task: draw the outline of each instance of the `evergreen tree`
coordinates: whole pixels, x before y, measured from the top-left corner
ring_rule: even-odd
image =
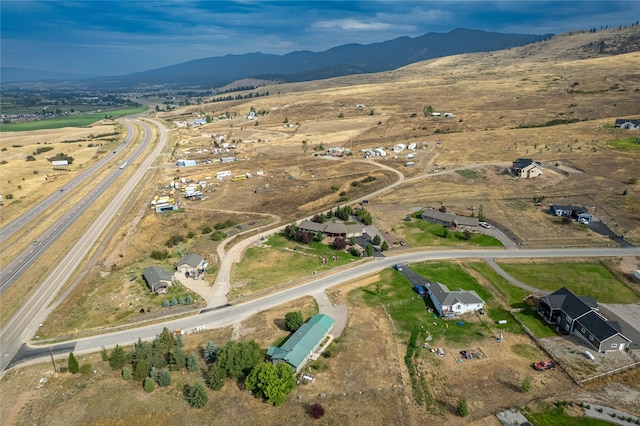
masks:
[[[73,374],[78,373],[80,368],[78,362],[73,353],[74,352],[70,352],[69,354],[68,361],[68,371]]]
[[[180,348],[176,348],[169,353],[168,362],[170,370],[174,371],[179,370],[185,367],[186,363],[186,355],[184,351]]]
[[[373,239],[372,243],[374,244],[372,245],[380,245],[381,243],[381,239],[380,235],[376,234]]]
[[[150,378],[155,381],[158,381],[158,371],[154,365],[150,370],[149,375]]]
[[[203,349],[203,357],[206,363],[212,363],[216,361],[217,353],[218,353],[218,349],[214,343],[212,341],[208,340],[205,345]]]
[[[197,408],[201,408],[205,406],[208,401],[208,395],[205,387],[202,382],[199,381],[189,388],[187,395],[187,399],[191,407]]]
[[[457,410],[456,409],[458,416],[462,417],[466,417],[468,414],[468,404],[466,399],[465,398],[461,398],[458,403]]]
[[[366,252],[367,256],[372,256],[373,254],[373,246],[371,244],[367,244],[366,248]]]
[[[127,381],[131,379],[132,375],[130,370],[128,367],[124,367],[122,371],[122,375],[123,379]]]
[[[109,358],[109,363],[112,369],[117,370],[121,369],[127,361],[127,357],[125,353],[123,348],[118,345],[113,349]]]
[[[213,390],[217,390],[221,389],[224,385],[224,381],[226,377],[226,372],[217,363],[210,366],[208,380],[208,386]]]
[[[380,248],[382,252],[387,251],[389,248],[389,246],[386,240],[384,241],[383,241]]]
[[[187,359],[186,366],[188,371],[192,372],[200,370],[200,366],[198,358],[195,352],[191,351],[188,356]]]
[[[105,347],[102,347],[101,353],[101,357],[102,361],[106,362],[109,361],[109,355]]]
[[[171,375],[169,371],[163,369],[158,372],[158,377],[157,381],[159,386],[164,387],[169,386],[171,383]]]

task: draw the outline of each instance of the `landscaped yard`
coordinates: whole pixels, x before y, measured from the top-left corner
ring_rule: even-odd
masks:
[[[232,275],[233,287],[231,291],[231,296],[247,295],[273,287],[323,271],[347,264],[362,258],[357,258],[348,253],[337,251],[327,245],[312,241],[308,245],[288,240],[283,235],[276,235],[269,238],[262,247],[253,247],[247,250],[242,261],[235,265]],[[326,265],[322,265],[322,257],[327,257]],[[333,261],[336,255],[338,260]]]
[[[600,303],[620,303],[625,304],[638,302],[640,297],[620,281],[605,265],[598,261],[555,263],[551,262],[529,263],[513,263],[501,262],[500,266],[509,274],[518,280],[539,289],[554,292],[562,287],[566,287],[577,295],[593,297]]]
[[[413,217],[410,222],[404,221],[401,225],[406,239],[411,246],[472,246],[495,247],[501,247],[502,243],[493,237],[487,235],[475,233],[471,233],[469,241],[466,239],[463,232],[447,230],[446,234],[443,226],[417,218]]]
[[[640,138],[636,137],[632,137],[628,138],[620,139],[609,141],[608,140],[607,144],[612,147],[617,149],[630,150],[640,150]]]

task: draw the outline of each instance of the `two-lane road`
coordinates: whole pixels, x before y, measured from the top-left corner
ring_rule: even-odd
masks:
[[[397,263],[409,263],[433,260],[468,259],[519,258],[560,258],[640,256],[640,248],[620,248],[616,249],[559,249],[537,250],[463,250],[429,251],[397,255],[361,263],[347,270],[310,281],[308,283],[241,304],[207,309],[191,317],[167,321],[161,324],[151,325],[94,336],[55,345],[32,348],[24,346],[8,366],[14,366],[22,363],[47,360],[50,348],[55,354],[64,355],[71,351],[75,353],[86,353],[99,351],[103,347],[109,348],[117,345],[127,345],[135,343],[138,339],[147,340],[152,339],[161,332],[163,328],[191,330],[199,326],[205,326],[210,329],[227,326],[237,323],[262,310],[269,309],[316,292],[321,291],[374,274]]]

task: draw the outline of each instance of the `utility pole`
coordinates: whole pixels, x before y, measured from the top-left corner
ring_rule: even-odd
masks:
[[[54,372],[57,372],[57,370],[55,362],[53,355],[53,352],[51,347],[50,349],[50,355],[53,366]]]

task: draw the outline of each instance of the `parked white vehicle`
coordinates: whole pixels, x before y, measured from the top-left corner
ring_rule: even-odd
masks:
[[[486,222],[479,222],[479,225],[484,228],[491,228],[491,225]]]

